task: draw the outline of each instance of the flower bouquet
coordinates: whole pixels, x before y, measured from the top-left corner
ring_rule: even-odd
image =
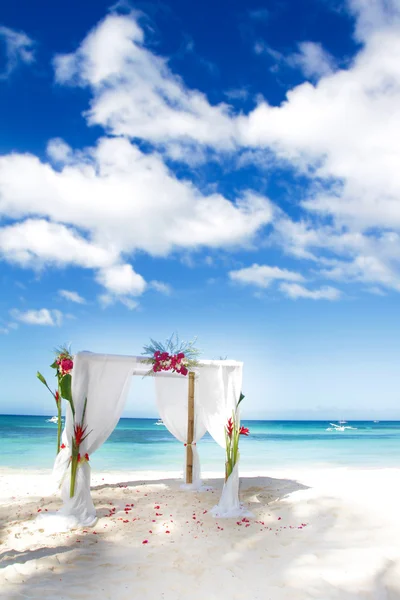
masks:
[[[76,422],[76,414],[74,402],[72,396],[72,378],[71,374],[74,364],[69,348],[62,347],[56,351],[56,357],[54,361],[50,366],[56,370],[57,384],[57,390],[53,392],[42,374],[37,371],[37,377],[47,388],[55,399],[57,407],[58,415],[57,450],[57,455],[61,449],[67,449],[65,444],[60,445],[61,437],[61,398],[69,402],[71,409],[73,421],[73,434],[71,440],[71,455],[69,461],[71,469],[70,497],[74,497],[76,477],[78,468],[84,463],[89,461],[89,456],[87,453],[82,457],[80,453],[80,445],[86,439],[90,432],[87,432],[87,425],[84,424],[86,411],[87,397],[85,400],[82,417],[80,422]]]
[[[55,376],[57,377],[57,391],[52,391],[43,375],[38,370],[37,377],[47,388],[55,400],[57,409],[57,455],[60,450],[61,432],[61,411],[62,413],[61,399],[63,398],[70,402],[73,413],[74,415],[74,411],[71,392],[71,372],[73,369],[73,358],[70,352],[70,348],[62,347],[56,350],[56,357],[50,367],[56,370]]]
[[[225,427],[226,454],[225,475],[225,481],[227,481],[239,459],[239,443],[240,435],[248,436],[250,430],[240,425],[239,409],[238,408],[245,396],[241,393],[235,408]]]
[[[150,344],[144,347],[143,355],[148,356],[143,361],[152,366],[146,375],[154,375],[159,372],[166,371],[171,371],[186,376],[192,368],[199,366],[198,358],[200,351],[194,347],[195,340],[188,342],[181,342],[175,333],[164,343],[157,342],[151,339]]]

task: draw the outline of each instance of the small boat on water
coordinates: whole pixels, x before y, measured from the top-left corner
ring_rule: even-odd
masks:
[[[163,419],[158,419],[158,420],[155,424],[155,425],[159,425],[164,426],[164,424],[162,420]]]
[[[46,422],[52,423],[56,423],[57,425],[58,421],[58,417],[56,416],[55,416],[51,417],[52,418],[46,420]]]
[[[354,430],[358,429],[357,428],[350,426],[344,426],[343,424],[339,424],[339,425],[334,423],[330,423],[331,427],[329,427],[325,430],[328,431],[341,431],[341,432],[349,429]],[[339,423],[343,423],[347,421],[345,421],[339,421]]]

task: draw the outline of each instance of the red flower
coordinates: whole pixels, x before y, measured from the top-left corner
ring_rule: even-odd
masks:
[[[226,428],[227,432],[229,437],[231,437],[233,432],[233,423],[232,418],[229,418]]]
[[[60,448],[63,449],[67,448],[65,447],[67,446],[63,443],[64,444],[61,444]]]
[[[60,362],[60,368],[63,375],[68,374],[73,368],[73,362],[71,359],[67,358],[62,358]]]
[[[77,444],[78,447],[85,437],[87,426],[84,427],[80,424],[75,424],[74,427],[74,431],[76,446]]]
[[[249,432],[249,429],[244,427],[245,426],[242,426],[239,431],[239,434],[242,435],[248,436]]]
[[[89,456],[87,452],[85,455],[86,462],[87,461],[89,461]]]
[[[57,390],[54,395],[55,397],[56,403],[58,403],[60,398],[59,392]]]
[[[188,374],[188,369],[183,365],[180,370],[180,373],[185,376]]]
[[[80,452],[79,454],[78,452],[77,461],[80,462],[81,458]]]

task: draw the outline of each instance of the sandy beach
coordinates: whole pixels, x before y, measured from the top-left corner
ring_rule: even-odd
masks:
[[[400,598],[400,528],[398,490],[400,470],[356,470],[331,468],[298,472],[279,471],[257,476],[250,474],[241,477],[241,498],[255,515],[247,521],[214,519],[208,512],[218,499],[222,483],[221,479],[204,478],[213,490],[197,493],[180,490],[176,472],[166,477],[159,473],[95,473],[92,479],[92,492],[99,518],[94,528],[50,535],[40,530],[36,515],[50,512],[60,507],[60,501],[54,492],[48,473],[1,469],[0,481],[0,597],[9,600],[24,598],[97,599],[129,599],[196,600],[247,599],[252,600],[355,599],[392,600]]]

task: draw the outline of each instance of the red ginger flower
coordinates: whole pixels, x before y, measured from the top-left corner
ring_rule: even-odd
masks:
[[[67,446],[63,443],[64,444],[61,444],[60,448],[63,449],[67,448],[65,447]]]
[[[243,426],[242,426],[239,431],[239,434],[242,435],[248,436],[249,432],[249,429]]]
[[[231,437],[233,432],[233,422],[232,418],[229,418],[226,428],[227,430],[228,436]]]
[[[85,435],[87,429],[87,425],[83,427],[81,424],[75,424],[74,427],[74,432],[76,445],[79,446],[80,444],[86,436]]]

